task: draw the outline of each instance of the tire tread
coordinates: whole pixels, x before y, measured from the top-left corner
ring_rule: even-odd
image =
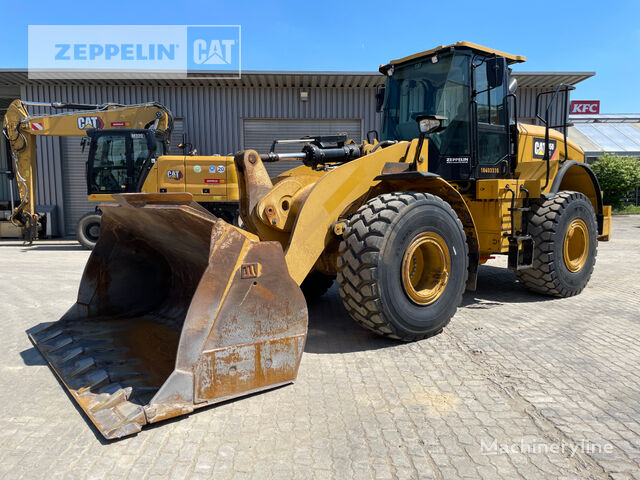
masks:
[[[387,318],[379,295],[377,281],[377,264],[387,231],[391,227],[396,216],[412,204],[426,199],[440,204],[445,210],[449,210],[456,221],[461,232],[464,232],[462,224],[452,207],[439,197],[427,193],[417,192],[401,192],[384,194],[374,198],[363,205],[350,219],[339,248],[337,280],[339,284],[339,291],[345,307],[349,314],[359,325],[382,336],[405,341],[413,341],[429,337],[439,333],[443,328],[421,335],[408,335],[402,332]],[[462,302],[463,289],[456,301],[456,306]],[[465,256],[468,255],[468,246],[465,240]],[[469,271],[465,270],[465,285]],[[442,327],[449,323],[448,319]]]
[[[570,289],[563,286],[558,277],[554,264],[554,237],[558,232],[558,219],[570,203],[582,198],[590,203],[586,196],[580,192],[568,191],[562,191],[550,198],[537,200],[532,206],[532,214],[529,220],[529,233],[534,239],[534,260],[533,267],[525,270],[521,270],[516,273],[517,278],[526,288],[537,293],[563,298],[576,295],[581,292],[583,288]],[[595,263],[595,259],[588,273],[586,283],[590,279]],[[597,243],[595,252],[597,255]]]

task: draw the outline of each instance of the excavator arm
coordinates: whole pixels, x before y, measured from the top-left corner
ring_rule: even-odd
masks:
[[[13,211],[10,220],[16,225],[23,228],[25,243],[31,243],[37,236],[38,215],[35,210],[36,198],[37,149],[35,136],[86,136],[89,129],[148,129],[163,133],[165,138],[169,139],[173,126],[173,118],[171,112],[162,105],[155,103],[128,105],[110,104],[94,105],[59,103],[45,103],[27,102],[17,99],[11,103],[4,117],[3,132],[9,142],[11,154],[12,168],[17,181],[20,203]],[[75,111],[44,115],[33,115],[28,112],[27,106],[41,106],[56,109],[72,109]]]

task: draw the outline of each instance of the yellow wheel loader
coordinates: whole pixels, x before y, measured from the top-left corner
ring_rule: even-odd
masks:
[[[8,220],[22,229],[26,243],[30,244],[37,237],[39,218],[36,209],[37,136],[80,136],[90,145],[86,167],[88,201],[97,202],[113,201],[113,194],[129,192],[188,192],[209,211],[233,223],[237,215],[238,188],[232,158],[219,156],[166,155],[173,126],[173,116],[167,108],[157,103],[131,105],[105,104],[40,103],[14,100],[8,108],[3,123],[3,132],[8,141],[13,161],[11,175],[17,179],[20,202]],[[102,212],[98,207],[80,219],[77,228],[77,239],[86,248],[93,248],[99,235]],[[51,115],[31,115],[28,110],[29,106],[47,107],[59,110],[73,110]]]
[[[598,239],[608,239],[611,209],[603,205],[600,188],[579,147],[549,125],[549,108],[541,101],[540,126],[519,124],[515,115],[514,83],[509,78],[509,65],[525,59],[463,41],[390,62],[380,68],[387,77],[386,88],[378,97],[383,118],[379,142],[356,144],[342,136],[310,138],[299,154],[260,154],[250,150],[237,153],[234,159],[240,188],[240,210],[244,230],[214,217],[185,193],[115,195],[118,205],[105,206],[101,236],[86,266],[76,303],[58,322],[30,334],[32,340],[92,422],[107,439],[136,433],[146,424],[185,414],[204,406],[294,381],[307,335],[307,309],[303,292],[321,294],[335,277],[346,309],[356,322],[378,334],[409,342],[439,333],[453,317],[466,289],[475,289],[478,267],[494,254],[506,255],[520,282],[532,290],[558,297],[574,296],[586,286],[594,267]],[[263,163],[293,158],[303,163],[272,181]],[[567,86],[547,95],[551,101]]]

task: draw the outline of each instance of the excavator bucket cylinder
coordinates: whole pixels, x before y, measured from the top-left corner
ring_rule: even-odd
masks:
[[[188,413],[197,408],[292,382],[296,377],[307,334],[307,310],[303,294],[288,272],[281,245],[276,242],[261,242],[253,235],[216,218],[192,201],[190,194],[126,194],[116,196],[118,205],[104,206],[100,238],[86,265],[76,302],[60,320],[30,334],[30,338],[73,397],[106,439],[118,438],[138,432],[144,425]]]

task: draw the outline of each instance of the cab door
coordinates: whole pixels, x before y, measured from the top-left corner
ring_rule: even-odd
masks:
[[[489,178],[504,177],[509,171],[510,138],[509,133],[509,118],[506,97],[506,75],[502,73],[502,81],[500,85],[493,87],[489,86],[487,72],[490,60],[494,62],[501,62],[502,72],[506,72],[506,62],[504,58],[486,59],[478,66],[474,67],[474,84],[476,108],[475,109],[476,141],[475,178]]]
[[[96,130],[91,130],[86,133],[92,139],[87,164],[87,187],[89,195],[124,193],[133,191],[133,173],[131,139],[129,135],[121,132],[107,132]]]

